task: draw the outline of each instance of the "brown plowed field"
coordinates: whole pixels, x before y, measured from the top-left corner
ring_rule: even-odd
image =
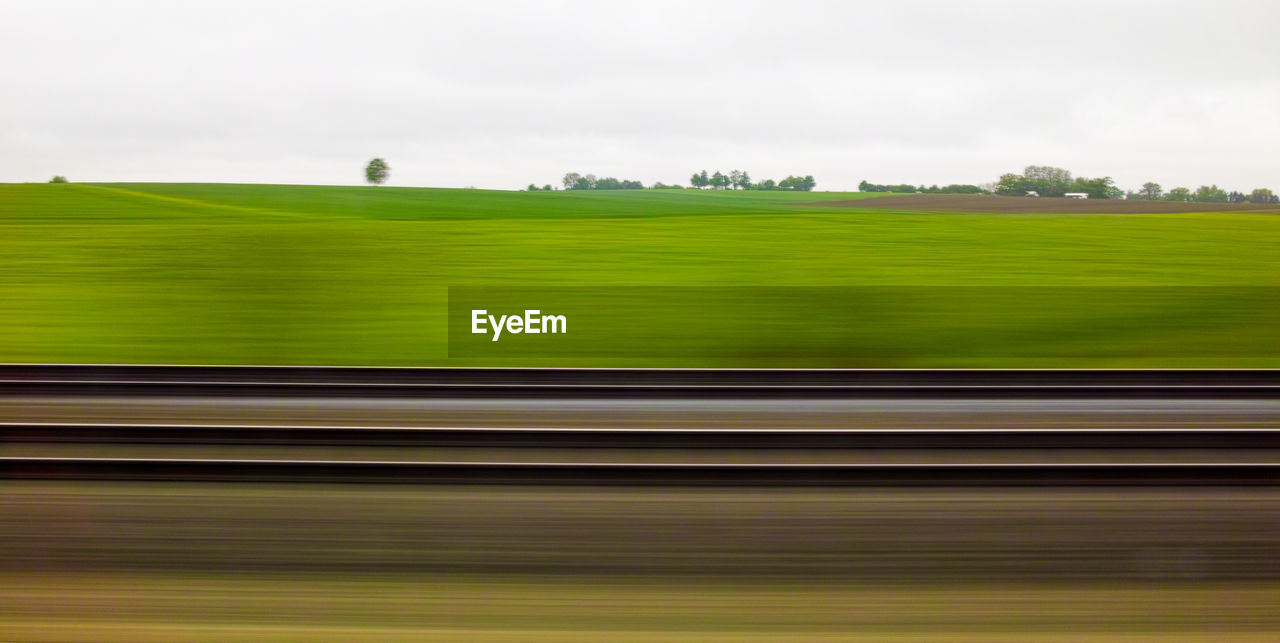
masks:
[[[1164,201],[1048,198],[942,194],[917,194],[822,202],[811,202],[806,204],[860,209],[997,213],[1152,213],[1255,211],[1280,214],[1280,204],[1267,204],[1189,203]]]

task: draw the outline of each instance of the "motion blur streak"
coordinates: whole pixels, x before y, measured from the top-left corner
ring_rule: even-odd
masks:
[[[1280,480],[1274,476],[1280,419],[1272,372],[1253,372],[1215,396],[1211,373],[1199,373],[1191,398],[1173,381],[1142,387],[1146,397],[1126,398],[1105,387],[1035,398],[990,389],[938,398],[902,389],[891,399],[856,387],[807,399],[741,397],[699,398],[692,389],[673,394],[573,396],[504,395],[365,398],[349,389],[319,397],[265,395],[252,386],[218,396],[151,390],[141,393],[0,383],[0,472],[9,477],[0,490],[0,641],[191,641],[261,640],[754,641],[1068,641],[1273,640],[1280,626]],[[1253,465],[1259,474],[1210,485],[1179,475],[1108,487],[1076,476],[1028,487],[1000,486],[997,479],[919,486],[754,485],[727,476],[692,487],[658,479],[622,487],[617,476],[582,474],[572,486],[527,476],[518,484],[481,484],[465,466],[432,484],[404,484],[394,465],[373,484],[271,482],[267,464],[214,482],[193,479],[214,459],[229,457],[309,463],[338,458],[376,471],[380,460],[458,464],[495,460],[618,463],[938,464],[1137,463]],[[134,470],[92,467],[137,458],[182,458],[192,469],[165,464],[167,481],[130,481]]]
[[[1276,557],[1278,489],[1182,490],[770,490],[239,485],[9,482],[0,505],[4,589],[0,591],[0,635],[9,640],[216,639],[224,636],[365,638],[499,635],[515,640],[612,639],[656,640],[720,634],[723,640],[823,638],[837,632],[932,638],[946,632],[1005,634],[1040,632],[1043,639],[1084,633],[1116,640],[1194,639],[1236,632],[1240,641],[1280,628],[1280,557]]]

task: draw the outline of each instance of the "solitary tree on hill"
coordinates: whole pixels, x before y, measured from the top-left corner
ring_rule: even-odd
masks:
[[[365,174],[367,182],[374,185],[378,185],[384,183],[387,179],[389,175],[390,167],[383,158],[374,158],[368,164],[365,169]]]

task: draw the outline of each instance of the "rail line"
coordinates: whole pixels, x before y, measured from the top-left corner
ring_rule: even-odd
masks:
[[[520,427],[487,427],[275,425],[126,423],[22,423],[0,422],[0,443],[97,444],[287,445],[363,446],[512,447],[626,449],[1280,449],[1280,428],[1060,429],[817,429],[795,428],[763,429]]]
[[[125,406],[143,398],[200,397],[215,405],[228,398],[288,397],[305,406],[308,399],[403,397],[484,399],[741,399],[881,399],[999,399],[1037,400],[1072,399],[1139,399],[1167,406],[1169,428],[1107,428],[1103,413],[1096,428],[1064,428],[663,428],[387,425],[365,424],[214,423],[183,421],[129,422],[0,422],[0,477],[12,479],[91,479],[453,484],[816,486],[1159,486],[1280,485],[1280,411],[1270,412],[1270,402],[1280,396],[1280,371],[906,370],[428,369],[367,368],[21,365],[0,365],[0,396],[32,401],[81,396],[117,399]],[[1247,400],[1265,409],[1257,427],[1178,426],[1177,402],[1188,400]],[[456,460],[418,459],[408,451],[389,461],[368,448],[435,448],[417,453],[467,453]],[[869,463],[866,454],[888,450],[906,454],[933,452],[935,457]],[[756,452],[752,462],[717,461],[720,452]],[[782,456],[821,449],[828,457],[819,463]],[[520,458],[488,460],[483,456],[501,449],[522,449]],[[1142,459],[1107,459],[1108,450],[1143,453]],[[536,453],[575,453],[588,454],[538,462]],[[1077,454],[1068,459],[1036,458],[1054,449]],[[629,456],[592,462],[597,449]],[[91,449],[106,445],[119,457],[95,457]],[[1177,450],[1199,454],[1196,460],[1162,456]],[[157,457],[155,449],[170,447],[182,457]],[[684,449],[704,455],[682,462]],[[963,457],[936,457],[937,452],[964,453]],[[269,448],[272,455],[259,457],[256,447]],[[351,455],[327,459],[315,453]]]
[[[67,395],[168,396],[176,395],[308,397],[319,395],[442,397],[642,398],[647,397],[700,398],[751,397],[818,398],[1177,398],[1260,399],[1280,397],[1280,378],[1275,370],[1068,370],[698,369],[527,369],[238,366],[54,365],[0,364],[0,395]]]
[[[1141,463],[815,464],[460,462],[125,458],[5,458],[0,458],[1,477],[16,479],[93,479],[171,481],[373,483],[422,484],[684,486],[1001,486],[1271,486],[1280,484],[1280,463]]]

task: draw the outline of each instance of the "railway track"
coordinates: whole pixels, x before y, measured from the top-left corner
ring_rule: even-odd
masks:
[[[474,447],[634,449],[1153,449],[1280,449],[1280,429],[1043,429],[1023,430],[1001,429],[636,429],[548,427],[480,427],[292,425],[18,423],[0,423],[0,442],[11,443],[304,446],[399,447]]]
[[[198,366],[0,364],[0,395],[227,396],[311,397],[320,396],[400,397],[609,398],[901,398],[968,399],[1155,398],[1274,399],[1280,395],[1280,375],[1274,370],[847,370],[763,369],[534,369]]]
[[[213,423],[172,420],[140,422],[0,422],[0,476],[12,479],[95,479],[561,485],[566,484],[776,486],[1195,486],[1280,484],[1280,408],[1273,404],[1280,392],[1279,371],[1002,371],[455,369],[0,365],[0,396],[38,402],[58,399],[107,398],[126,405],[141,399],[208,398],[213,405],[244,398],[282,398],[305,406],[308,400],[403,398],[561,401],[568,400],[791,400],[803,406],[805,400],[1021,400],[1034,409],[1038,400],[1142,400],[1167,416],[1168,428],[1107,428],[1105,411],[1090,428],[791,428],[623,428],[607,426],[479,426]],[[1177,404],[1189,400],[1241,400],[1262,409],[1253,426],[1180,425]]]

